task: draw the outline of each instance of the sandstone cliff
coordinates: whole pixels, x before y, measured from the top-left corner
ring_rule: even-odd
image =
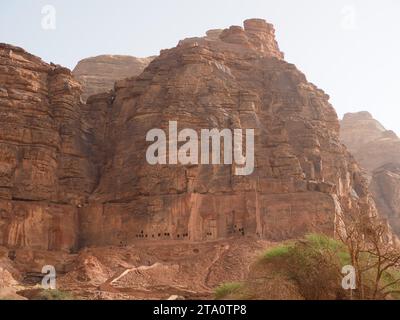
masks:
[[[23,49],[0,43],[0,220],[0,242],[11,247],[35,247],[54,250],[75,248],[77,244],[78,224],[78,204],[84,203],[93,190],[95,181],[95,173],[87,151],[90,143],[82,117],[80,97],[81,91],[79,83],[73,78],[69,70],[58,66],[45,64],[38,58],[26,53]]]
[[[370,188],[378,209],[382,216],[386,218],[396,234],[400,236],[400,211],[399,207],[400,201],[400,140],[396,134],[392,131],[387,130],[367,112],[359,112],[361,113],[346,114],[341,122],[341,138],[363,168],[370,181]]]
[[[359,169],[339,140],[339,122],[326,94],[307,81],[305,77],[295,66],[284,61],[274,37],[273,27],[262,20],[247,20],[243,27],[235,26],[225,30],[211,30],[206,37],[186,39],[180,42],[176,48],[164,50],[139,77],[117,82],[114,93],[92,97],[88,103],[105,121],[98,133],[94,132],[95,139],[105,157],[98,186],[86,207],[81,209],[81,245],[125,244],[138,240],[205,240],[252,235],[273,240],[281,240],[299,236],[311,231],[334,233],[334,222],[338,215],[360,210],[367,213],[373,209]],[[233,165],[219,166],[196,165],[180,166],[151,166],[146,161],[146,133],[153,128],[168,129],[168,121],[177,121],[180,128],[205,129],[218,128],[241,129],[254,128],[256,132],[255,158],[256,164],[255,172],[250,176],[236,177]]]
[[[138,241],[175,240],[200,241],[249,236],[275,240],[282,240],[301,236],[308,232],[315,231],[334,234],[336,218],[351,212],[373,214],[374,208],[358,165],[340,142],[338,118],[325,93],[309,82],[295,66],[286,62],[275,40],[273,27],[262,19],[245,20],[244,27],[234,26],[224,30],[212,30],[204,37],[186,39],[170,50],[164,50],[139,76],[116,82],[113,91],[91,96],[85,105],[80,100],[81,87],[67,69],[45,63],[21,49],[5,45],[0,46],[0,87],[1,129],[0,178],[1,186],[0,245],[12,248],[36,248],[48,250],[71,250],[89,246],[124,245]],[[169,121],[177,121],[180,129],[255,129],[255,171],[249,176],[235,176],[236,165],[164,165],[152,166],[146,162],[146,132],[156,128],[167,129]]]
[[[139,75],[147,66],[154,57],[142,58],[138,58],[130,56],[112,55],[102,55],[95,57],[89,58],[79,61],[73,72],[74,77],[81,82],[83,91],[82,98],[86,101],[89,96],[100,93],[107,92],[114,88],[114,84],[117,80],[121,80],[130,77]]]

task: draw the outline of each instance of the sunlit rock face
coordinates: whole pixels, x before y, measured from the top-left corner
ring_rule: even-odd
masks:
[[[175,48],[162,51],[141,74],[115,83],[114,90],[88,97],[86,104],[81,101],[81,86],[67,69],[48,64],[18,48],[0,45],[0,109],[2,113],[0,131],[0,244],[9,247],[29,247],[53,250],[73,250],[87,246],[124,245],[137,241],[178,240],[201,241],[232,237],[250,236],[274,240],[283,240],[301,236],[308,232],[334,233],[337,216],[353,212],[372,213],[374,208],[358,166],[339,140],[339,121],[327,95],[308,81],[294,65],[287,63],[275,40],[273,27],[262,19],[245,20],[244,27],[235,26],[224,30],[211,30],[207,36],[182,40]],[[199,132],[203,129],[255,129],[255,169],[250,175],[236,176],[237,164],[219,165],[192,164],[188,165],[150,165],[146,159],[146,152],[151,143],[146,141],[146,134],[157,127],[167,132],[170,121],[177,121],[180,130],[188,128]]]

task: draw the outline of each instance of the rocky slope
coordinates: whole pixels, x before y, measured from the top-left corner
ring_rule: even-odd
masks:
[[[78,62],[77,66],[73,69],[73,74],[76,79],[81,82],[83,91],[82,98],[86,101],[89,96],[96,94],[106,92],[114,88],[114,83],[119,80],[138,75],[144,70],[154,57],[142,58],[138,58],[130,56],[114,55],[103,55],[95,57],[87,58]]]
[[[364,167],[366,174],[370,180],[370,188],[379,211],[382,215],[387,218],[396,235],[400,235],[400,211],[399,207],[400,199],[400,140],[394,132],[386,129],[367,112],[361,112],[353,114],[346,114],[341,122],[341,138],[360,164]]]

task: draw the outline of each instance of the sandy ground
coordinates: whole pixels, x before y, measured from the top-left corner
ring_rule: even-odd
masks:
[[[57,270],[57,288],[64,291],[70,291],[78,299],[127,299],[131,300],[152,299],[167,299],[174,295],[188,299],[212,299],[215,287],[224,282],[241,281],[245,280],[249,272],[249,266],[260,253],[272,244],[265,241],[247,238],[225,240],[197,243],[178,241],[140,241],[130,246],[122,247],[88,248],[75,255],[70,255],[63,253],[35,252],[24,250],[13,252],[10,260],[10,252],[3,248],[0,255],[0,289],[15,297],[14,292],[19,293],[22,289],[30,291],[41,279],[41,265],[55,265]],[[1,273],[8,282],[2,281]]]

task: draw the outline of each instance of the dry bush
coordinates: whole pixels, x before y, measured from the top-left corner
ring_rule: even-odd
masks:
[[[376,216],[356,215],[354,216],[349,216],[341,220],[341,224],[338,228],[338,235],[343,243],[347,246],[351,259],[351,264],[356,269],[357,285],[357,289],[355,292],[355,298],[360,299],[370,299],[372,300],[394,298],[400,298],[400,252],[398,243],[392,234],[390,229],[385,221],[381,220]]]

